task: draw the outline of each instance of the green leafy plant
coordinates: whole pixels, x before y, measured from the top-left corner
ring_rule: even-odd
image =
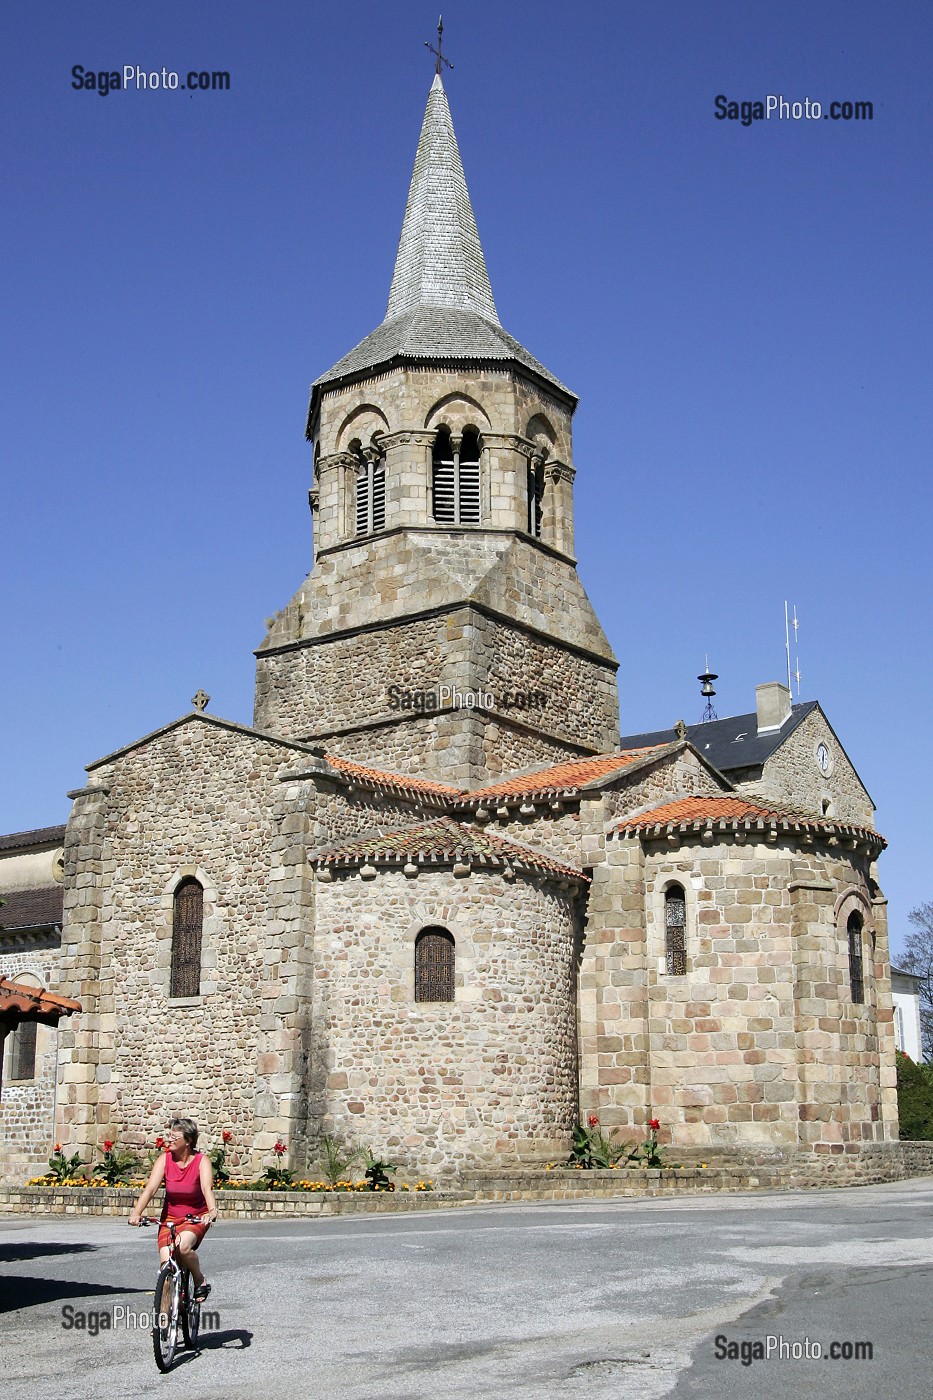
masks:
[[[232,1140],[233,1135],[230,1130],[224,1129],[222,1133],[222,1146],[211,1149],[208,1153],[208,1157],[211,1163],[214,1183],[219,1186],[223,1185],[230,1180],[230,1173],[226,1166],[226,1150]]]
[[[367,1184],[365,1189],[373,1191],[380,1190],[395,1191],[395,1185],[389,1178],[388,1174],[397,1172],[397,1166],[388,1162],[376,1158],[367,1149],[366,1164],[364,1175]]]
[[[896,1056],[899,1135],[902,1140],[927,1140],[933,1138],[933,1065],[917,1063],[904,1053],[897,1051]]]
[[[52,1155],[48,1161],[49,1171],[46,1175],[54,1182],[62,1182],[74,1178],[77,1174],[85,1169],[79,1152],[70,1157],[65,1157],[60,1143],[56,1143]]]
[[[351,1149],[343,1145],[335,1138],[325,1135],[322,1140],[324,1175],[331,1186],[336,1186],[338,1182],[346,1181],[351,1168],[358,1162],[363,1152],[358,1148]]]
[[[622,1160],[635,1160],[639,1152],[631,1142],[614,1142],[612,1132],[606,1134],[600,1129],[598,1116],[590,1114],[586,1124],[579,1124],[573,1129],[572,1147],[568,1165],[588,1169],[609,1169],[615,1166]]]
[[[137,1158],[132,1153],[117,1149],[114,1140],[104,1140],[104,1159],[96,1166],[95,1175],[105,1180],[107,1184],[112,1186],[126,1182],[134,1171],[138,1170]]]
[[[287,1152],[286,1144],[279,1138],[274,1145],[273,1150],[277,1160],[276,1164],[268,1166],[256,1185],[268,1189],[281,1189],[289,1187],[293,1184],[294,1172],[281,1166],[281,1160]]]

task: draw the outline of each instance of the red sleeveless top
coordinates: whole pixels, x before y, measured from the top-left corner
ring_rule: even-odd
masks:
[[[204,1214],[208,1208],[200,1182],[200,1164],[203,1154],[199,1152],[194,1154],[181,1169],[170,1152],[165,1153],[165,1198],[161,1216],[162,1220],[182,1221],[189,1214]]]

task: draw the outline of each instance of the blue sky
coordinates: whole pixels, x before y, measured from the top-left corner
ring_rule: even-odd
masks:
[[[931,691],[929,554],[931,118],[929,75],[933,12],[919,4],[801,3],[536,4],[463,0],[445,6],[445,44],[456,66],[445,81],[502,324],[581,396],[575,424],[577,550],[583,579],[619,658],[623,733],[700,719],[697,674],[709,652],[721,715],[753,709],[755,683],[784,676],[783,599],[797,605],[802,699],[819,698],[874,798],[890,848],[881,865],[896,950],[910,909],[928,898],[930,749],[924,706]],[[4,747],[0,831],[64,821],[84,764],[184,713],[199,686],[211,692],[213,713],[251,721],[254,647],[311,565],[310,454],[302,436],[309,384],[382,319],[431,68],[436,13],[416,4],[136,4],[54,3],[5,7],[3,444]],[[229,93],[74,91],[71,67],[229,70]],[[715,97],[872,101],[874,121],[717,121]]]

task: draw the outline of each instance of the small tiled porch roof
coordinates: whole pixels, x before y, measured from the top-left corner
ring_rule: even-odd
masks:
[[[0,1029],[9,1030],[22,1021],[35,1021],[55,1026],[62,1016],[81,1011],[81,1004],[77,1001],[62,997],[42,989],[31,987],[0,977]]]
[[[0,933],[61,925],[63,917],[63,892],[61,884],[48,887],[30,890],[5,892],[0,897]]]

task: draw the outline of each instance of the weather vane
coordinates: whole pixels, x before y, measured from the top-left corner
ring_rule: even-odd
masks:
[[[442,39],[443,29],[442,16],[439,16],[438,27],[438,45],[436,49],[426,40],[425,45],[436,57],[436,64],[435,71],[437,76],[441,76],[442,70],[442,65],[446,64],[448,68],[452,70],[454,65],[442,54]]]

